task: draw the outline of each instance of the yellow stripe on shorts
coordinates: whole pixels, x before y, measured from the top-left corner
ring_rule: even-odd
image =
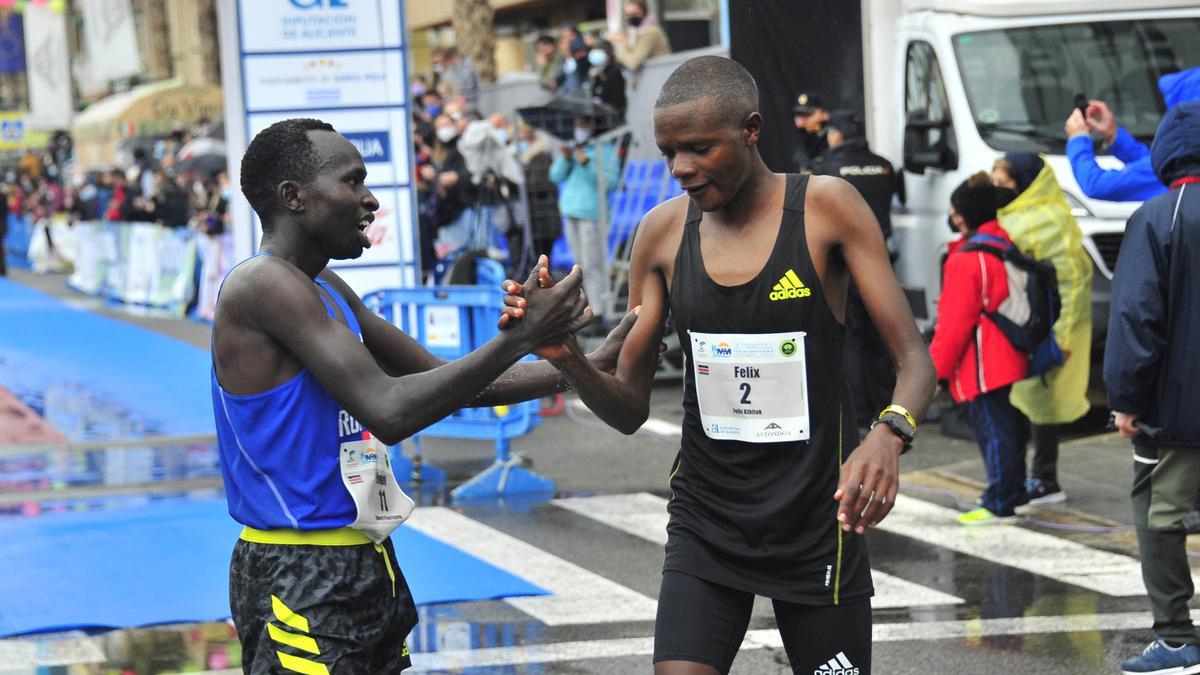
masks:
[[[329,675],[329,670],[325,664],[277,651],[277,655],[283,668],[290,671],[301,673],[305,675]]]

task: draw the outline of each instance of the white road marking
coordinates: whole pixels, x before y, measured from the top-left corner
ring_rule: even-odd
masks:
[[[1139,560],[1131,557],[1104,551],[1051,535],[1008,524],[974,527],[968,527],[957,524],[958,511],[914,498],[899,495],[894,509],[878,527],[882,530],[912,538],[937,547],[948,549],[1116,597],[1129,597],[1145,595]]]
[[[662,545],[666,543],[666,527],[668,518],[665,499],[646,493],[638,493],[575,498],[558,499],[553,502],[563,508],[606,524],[643,539]],[[964,604],[964,599],[881,572],[873,570],[872,575],[875,588],[875,596],[872,600],[872,608],[892,608],[934,605]]]
[[[873,642],[931,641],[1007,635],[1028,635],[1148,629],[1154,621],[1148,612],[1120,613],[1009,618],[956,621],[927,621],[875,624],[873,631]],[[567,662],[571,661],[638,656],[649,657],[653,652],[653,637],[637,637],[603,640],[570,642],[412,654],[413,672],[450,671],[464,669]],[[781,648],[782,644],[778,631],[773,629],[748,631],[740,648],[744,651],[767,648]],[[1200,611],[1193,611],[1193,619],[1200,619]]]
[[[418,508],[406,525],[524,579],[550,592],[549,596],[505,598],[505,602],[549,626],[645,621],[653,621],[656,613],[655,600],[450,509],[442,507]]]
[[[80,631],[66,632],[16,638],[0,639],[0,672],[10,669],[38,669],[46,667],[104,663],[106,658],[98,639],[90,637]]]
[[[680,437],[682,433],[682,428],[679,424],[656,418],[648,418],[640,429],[661,436],[669,436]],[[589,410],[582,400],[575,398],[570,400],[570,405],[575,409],[581,411],[587,411]]]

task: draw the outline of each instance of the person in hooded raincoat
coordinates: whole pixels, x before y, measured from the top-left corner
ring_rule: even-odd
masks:
[[[1035,455],[1025,487],[1032,505],[1044,505],[1064,501],[1066,496],[1057,480],[1058,426],[1080,419],[1091,408],[1086,395],[1090,373],[1092,326],[1091,284],[1093,264],[1082,243],[1083,236],[1051,168],[1036,154],[1010,153],[995,164],[992,181],[997,187],[1012,190],[1017,196],[997,211],[999,223],[1022,253],[1036,259],[1050,261],[1055,267],[1061,304],[1060,314],[1053,327],[1055,339],[1066,358],[1062,365],[1038,377],[1025,379],[1013,385],[1010,402],[1031,421]]]

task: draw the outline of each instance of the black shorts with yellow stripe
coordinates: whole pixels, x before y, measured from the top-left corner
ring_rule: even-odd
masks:
[[[405,638],[417,623],[416,607],[397,563],[391,540],[377,546],[358,531],[348,529],[313,532],[286,530],[263,531],[246,528],[235,546],[230,567],[230,601],[233,620],[242,645],[243,669],[246,674],[301,673],[308,675],[376,675],[399,672],[411,665]]]

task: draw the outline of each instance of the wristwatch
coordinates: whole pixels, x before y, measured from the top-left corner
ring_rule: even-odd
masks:
[[[887,425],[895,435],[901,439],[903,444],[901,454],[908,452],[911,448],[917,426],[914,418],[907,410],[900,406],[893,404],[884,409],[872,423],[870,428],[874,429],[877,425]]]

